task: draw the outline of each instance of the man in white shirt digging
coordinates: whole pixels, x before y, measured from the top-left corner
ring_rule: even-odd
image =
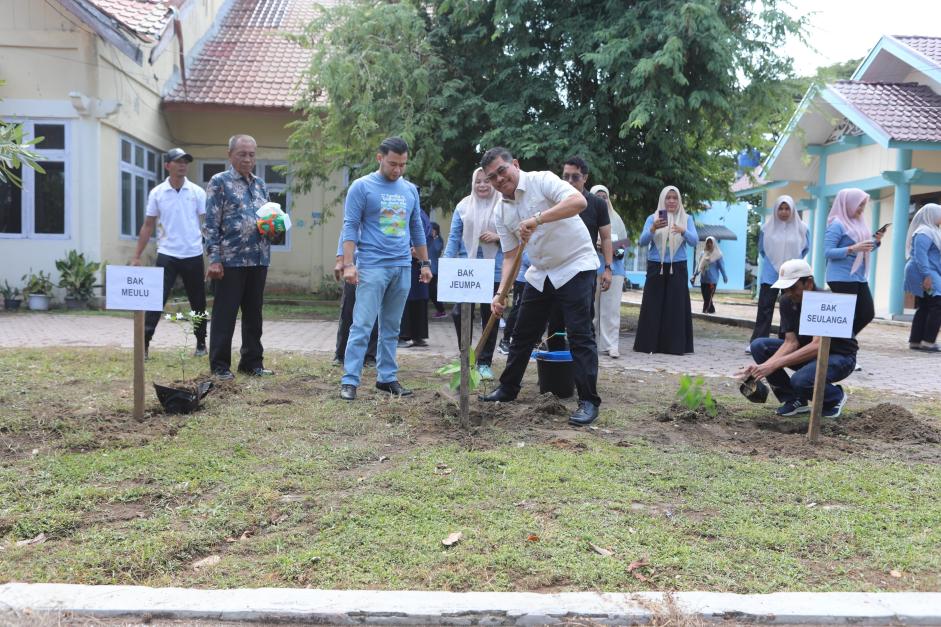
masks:
[[[592,289],[599,263],[594,244],[584,223],[578,216],[587,204],[583,194],[551,172],[524,172],[506,149],[497,147],[487,151],[481,161],[484,174],[504,199],[497,210],[496,224],[504,254],[501,288],[514,281],[512,268],[521,243],[526,243],[526,252],[532,264],[525,275],[526,283],[505,369],[500,378],[500,387],[479,399],[487,402],[515,400],[533,348],[542,336],[554,305],[558,304],[564,316],[565,329],[572,355],[579,405],[568,421],[574,425],[588,425],[596,420],[601,401],[596,388],[598,364],[597,349],[591,327]],[[498,294],[491,305],[497,316],[502,315],[505,306]]]

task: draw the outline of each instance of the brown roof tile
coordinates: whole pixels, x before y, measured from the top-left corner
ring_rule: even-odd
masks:
[[[918,141],[941,142],[941,96],[933,91],[928,86],[915,83],[872,83],[856,81],[838,81],[831,85],[843,98],[859,110],[868,118],[887,132],[891,139],[899,141]]]
[[[182,83],[177,83],[164,99],[164,103],[188,103],[288,109],[297,101],[299,82],[310,61],[311,52],[285,39],[284,33],[299,33],[314,18],[316,5],[334,3],[315,0],[236,0],[218,30],[205,45],[187,71],[187,85],[185,94]]]
[[[160,35],[163,31],[171,17],[170,7],[167,0],[87,0],[88,3],[94,6],[99,10],[119,22],[123,27],[145,39],[154,38]]]
[[[941,69],[941,37],[907,36],[895,36],[894,38],[931,60]]]

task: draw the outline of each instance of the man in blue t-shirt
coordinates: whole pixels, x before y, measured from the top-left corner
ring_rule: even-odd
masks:
[[[343,276],[346,283],[356,286],[356,297],[351,328],[344,358],[344,374],[341,380],[341,398],[352,402],[356,397],[365,353],[372,327],[378,317],[379,331],[376,388],[397,396],[406,396],[412,393],[397,381],[396,347],[403,311],[410,286],[411,249],[413,245],[420,264],[420,281],[428,284],[432,276],[421,215],[417,187],[402,178],[406,165],[409,149],[405,140],[392,136],[381,143],[376,157],[379,164],[378,170],[353,182],[346,197],[342,232]]]

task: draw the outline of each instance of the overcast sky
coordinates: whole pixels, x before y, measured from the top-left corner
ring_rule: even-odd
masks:
[[[795,7],[787,10],[795,15],[810,15],[808,42],[815,47],[816,51],[798,42],[791,43],[789,52],[795,61],[795,70],[800,75],[813,74],[817,67],[864,56],[877,42],[882,35],[908,35],[941,36],[941,0],[790,0]]]

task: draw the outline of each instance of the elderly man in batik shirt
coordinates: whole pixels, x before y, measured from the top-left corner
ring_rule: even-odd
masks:
[[[242,310],[242,340],[238,370],[250,376],[273,375],[263,364],[263,347],[261,343],[263,295],[270,258],[271,241],[257,229],[256,211],[269,200],[265,182],[253,173],[256,161],[256,141],[248,135],[235,135],[230,139],[228,153],[231,168],[212,177],[207,188],[206,220],[207,244],[209,266],[207,276],[215,282],[214,299],[210,329],[209,356],[213,375],[220,380],[234,379],[231,369],[231,346],[238,309]]]

